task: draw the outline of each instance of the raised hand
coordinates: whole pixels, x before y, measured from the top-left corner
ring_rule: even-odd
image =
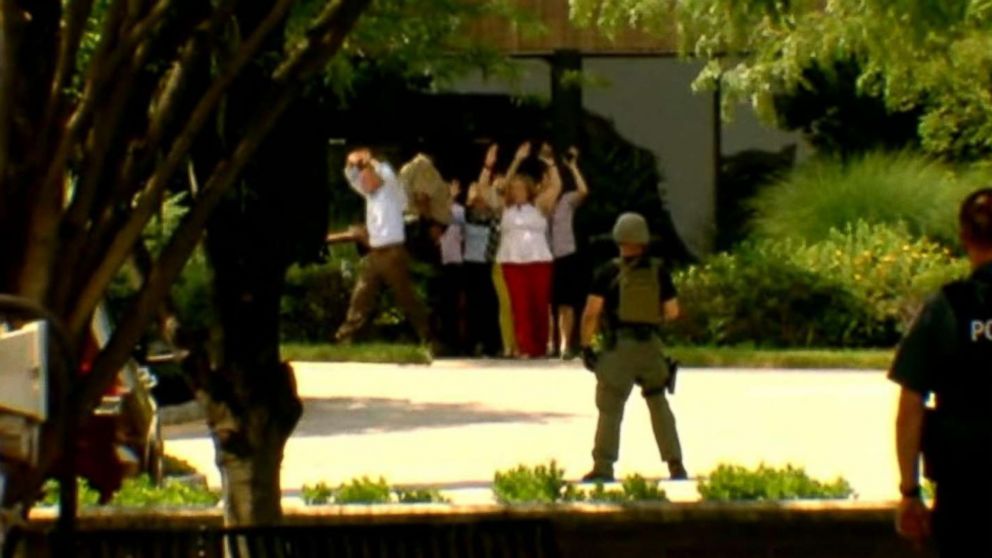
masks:
[[[550,164],[553,163],[554,157],[554,150],[551,145],[546,142],[541,145],[539,152],[539,158],[546,163]]]
[[[497,161],[499,147],[497,143],[493,143],[488,149],[484,161],[484,167],[491,170],[495,165]]]
[[[525,159],[530,156],[531,152],[531,144],[529,141],[525,141],[519,146],[517,151],[515,155],[515,160],[519,162]]]
[[[370,149],[365,148],[357,149],[349,153],[347,157],[347,164],[350,166],[362,166],[369,163],[372,158]]]

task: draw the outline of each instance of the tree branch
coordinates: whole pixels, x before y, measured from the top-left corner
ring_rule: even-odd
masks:
[[[165,137],[167,125],[172,125],[181,99],[185,98],[190,75],[207,51],[210,42],[231,14],[237,0],[224,0],[205,22],[201,22],[194,27],[192,34],[180,50],[180,57],[162,79],[149,103],[149,122],[145,136],[131,140],[125,151],[125,161],[119,166],[113,189],[115,199],[133,195],[141,169],[148,168]],[[53,297],[55,307],[63,309],[74,289],[81,288],[89,274],[97,267],[99,259],[105,251],[118,220],[111,218],[106,208],[95,215],[91,214],[93,199],[75,198],[63,226],[65,241],[60,261],[63,271],[76,270],[73,281],[67,281],[59,285]],[[93,258],[83,258],[83,254],[93,254]],[[92,222],[87,235],[86,222]]]
[[[18,292],[41,303],[46,297],[51,277],[51,263],[57,244],[57,230],[62,208],[62,198],[66,173],[66,163],[75,136],[71,125],[63,134],[58,149],[54,156],[40,153],[35,156],[46,163],[47,172],[41,171],[40,184],[32,183],[31,201],[26,209],[29,215],[23,235],[28,239],[24,247],[16,288]],[[98,50],[98,54],[110,48],[113,33],[107,32],[118,22],[122,0],[116,0],[108,12],[104,30],[105,34]],[[51,86],[49,82],[43,94],[48,96]],[[98,65],[95,57],[94,66]]]
[[[62,110],[64,99],[64,91],[68,84],[81,44],[87,20],[92,10],[94,0],[78,0],[68,3],[61,35],[58,59],[47,106],[43,129],[49,130]],[[47,141],[45,150],[47,153]]]
[[[10,107],[9,120],[2,125],[8,126],[5,150],[7,154],[6,179],[14,181],[24,197],[17,200],[25,204],[23,221],[17,225],[19,229],[14,238],[20,238],[22,243],[10,257],[19,269],[14,291],[38,302],[43,302],[50,272],[50,266],[57,244],[54,232],[61,210],[61,199],[57,192],[53,195],[35,194],[37,178],[45,173],[45,157],[35,150],[49,131],[42,128],[45,112],[45,99],[53,78],[61,14],[61,0],[46,0],[33,2],[13,2],[23,6],[23,12],[14,16],[20,20],[25,32],[11,56],[17,58],[14,62],[15,81],[10,84],[13,103]]]
[[[143,324],[150,320],[162,298],[178,275],[197,243],[211,213],[239,176],[261,143],[302,89],[303,80],[324,64],[335,54],[354,25],[371,0],[340,0],[327,7],[319,20],[321,36],[312,35],[305,41],[306,45],[293,54],[296,64],[291,64],[279,75],[281,86],[273,101],[265,103],[258,119],[251,124],[229,160],[220,162],[204,186],[194,205],[187,214],[163,251],[156,265],[110,340],[95,362],[81,389],[81,404],[78,408],[86,412],[96,404],[106,388],[113,380],[118,369],[127,359],[132,348],[140,339]]]
[[[167,184],[185,159],[195,139],[222,98],[225,92],[243,68],[255,55],[266,37],[284,19],[294,0],[279,0],[266,18],[239,50],[231,63],[210,86],[191,115],[186,125],[174,142],[170,151],[149,179],[127,221],[114,238],[100,264],[86,283],[68,320],[70,331],[81,331],[116,272],[124,262],[148,221],[152,217]]]
[[[120,95],[126,88],[122,89],[119,79],[109,79],[120,71],[122,63],[130,63],[125,78],[133,78],[133,74],[141,65],[147,53],[147,42],[148,36],[165,15],[168,4],[167,0],[159,0],[154,9],[129,32],[126,37],[116,49],[111,50],[109,45],[102,45],[98,56],[94,55],[82,102],[70,120],[69,127],[58,150],[53,159],[63,164],[82,129],[87,126],[109,90],[112,97],[116,94]],[[95,194],[96,184],[85,180],[77,190],[66,216],[66,221],[72,225],[84,222]],[[123,12],[119,17],[122,28],[128,24]],[[103,33],[112,33],[109,24],[104,27]],[[101,43],[111,37],[103,37]]]
[[[13,127],[11,120],[13,113],[13,109],[18,67],[16,54],[18,49],[21,26],[21,12],[12,0],[1,0],[0,5],[0,23],[3,27],[0,37],[0,195],[9,196],[8,183],[9,140]]]

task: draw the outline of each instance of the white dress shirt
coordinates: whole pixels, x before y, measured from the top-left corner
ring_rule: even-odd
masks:
[[[351,187],[366,199],[366,226],[369,237],[369,243],[372,248],[376,248],[405,243],[404,224],[404,213],[407,203],[406,195],[393,170],[387,163],[372,160],[372,165],[382,181],[381,186],[371,193],[364,192],[360,183],[360,172],[357,167],[349,166],[345,168],[345,175]]]
[[[528,204],[519,206],[509,206],[504,209],[501,224],[501,240],[497,258],[498,263],[521,264],[543,262],[551,262],[553,258],[548,241],[548,220],[533,204]]]

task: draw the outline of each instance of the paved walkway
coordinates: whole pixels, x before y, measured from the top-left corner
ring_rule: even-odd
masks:
[[[333,485],[360,475],[384,476],[393,484],[435,485],[456,490],[456,501],[486,501],[493,472],[523,463],[534,464],[556,459],[570,478],[579,478],[591,465],[590,451],[596,416],[593,400],[594,378],[577,364],[542,361],[515,364],[502,361],[440,361],[429,367],[413,366],[297,363],[295,368],[306,411],[287,447],[282,484],[290,497],[304,484],[325,481]],[[891,499],[898,481],[892,436],[897,391],[881,372],[829,371],[770,371],[715,369],[687,369],[680,372],[678,392],[671,400],[679,425],[687,467],[692,475],[703,474],[722,461],[750,465],[796,463],[818,478],[846,477],[864,501]],[[617,477],[636,472],[655,479],[668,476],[653,442],[646,406],[635,391],[627,405]],[[166,450],[205,471],[212,486],[219,485],[212,444],[202,423],[168,427]],[[673,500],[693,499],[694,483],[673,483],[665,486]]]

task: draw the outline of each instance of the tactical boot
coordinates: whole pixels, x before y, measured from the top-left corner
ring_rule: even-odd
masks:
[[[599,483],[614,482],[614,477],[612,474],[604,473],[594,470],[588,473],[582,477],[582,483]]]
[[[668,466],[670,474],[670,480],[676,481],[681,480],[688,480],[688,474],[681,460],[675,460],[668,462]]]

